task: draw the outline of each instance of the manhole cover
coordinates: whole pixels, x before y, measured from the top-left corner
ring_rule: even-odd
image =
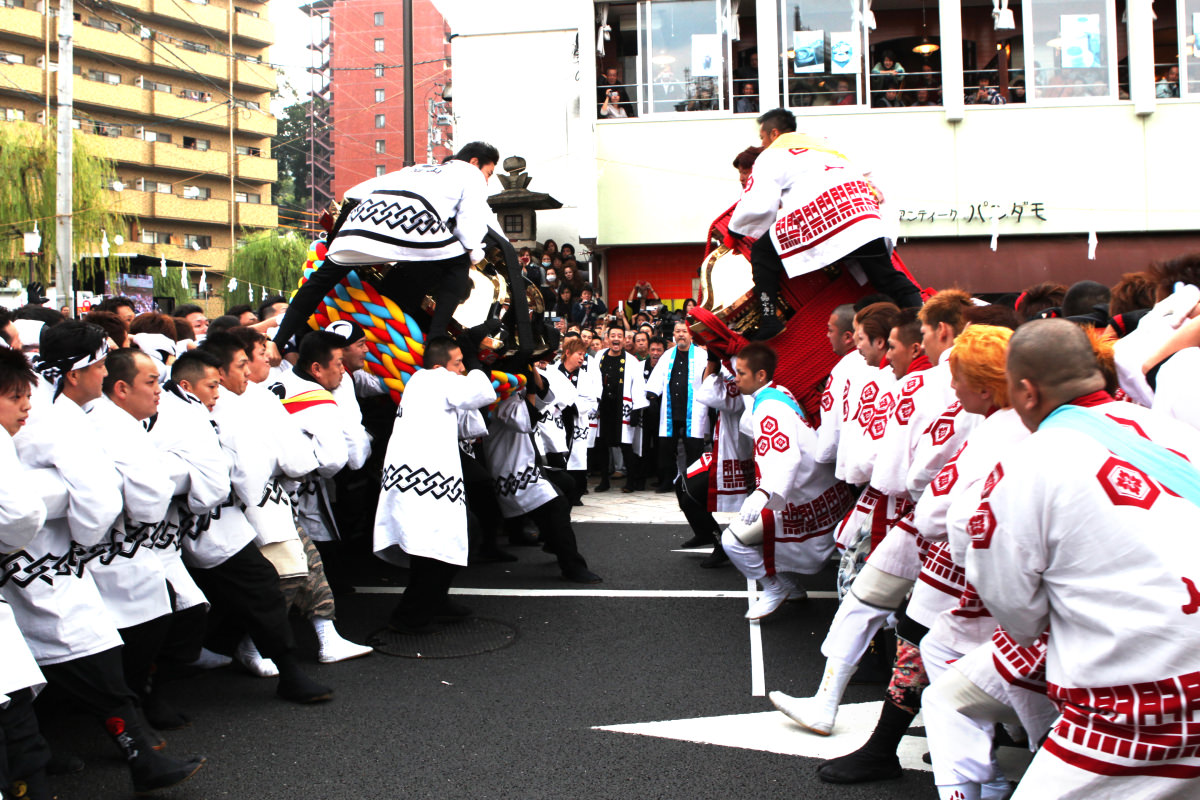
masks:
[[[517,638],[517,630],[510,625],[491,619],[473,617],[463,621],[446,625],[433,633],[418,635],[405,634],[384,628],[372,634],[367,643],[383,654],[396,657],[445,659],[470,656],[501,649],[513,643]]]

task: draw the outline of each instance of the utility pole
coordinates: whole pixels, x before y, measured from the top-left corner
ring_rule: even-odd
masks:
[[[413,0],[403,0],[403,44],[404,84],[404,166],[411,166],[415,164],[414,101],[413,17]]]
[[[57,128],[56,207],[56,280],[60,305],[69,306],[71,316],[75,314],[73,275],[73,80],[73,0],[60,0],[60,11],[58,19]]]

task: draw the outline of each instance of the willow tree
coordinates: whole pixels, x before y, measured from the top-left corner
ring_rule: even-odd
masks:
[[[55,235],[57,146],[54,135],[55,125],[52,119],[46,126],[17,121],[0,125],[0,212],[0,270],[9,269],[24,281],[27,273],[22,234],[33,230],[35,222],[42,237],[41,256],[34,261],[35,279],[49,286],[57,251]],[[115,209],[119,198],[109,188],[117,178],[114,162],[104,157],[100,142],[76,132],[73,145],[73,204],[72,229],[76,259],[82,254],[100,253],[106,231],[110,242],[117,235],[128,231],[127,218]],[[111,254],[100,262],[106,273],[114,273],[117,259]]]
[[[249,235],[234,251],[226,276],[223,295],[226,307],[248,303],[255,308],[262,301],[265,289],[267,295],[282,294],[286,296],[294,292],[302,275],[311,241],[292,232],[281,234],[275,230],[263,230]],[[230,286],[236,280],[236,288],[231,291]]]

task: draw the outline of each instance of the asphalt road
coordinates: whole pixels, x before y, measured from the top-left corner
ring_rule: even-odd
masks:
[[[846,788],[822,784],[813,771],[820,759],[763,751],[763,738],[798,753],[818,738],[780,722],[766,698],[754,696],[751,628],[744,619],[746,583],[734,569],[699,570],[697,554],[673,552],[688,532],[673,525],[585,524],[577,527],[582,551],[605,583],[584,588],[561,581],[552,558],[535,548],[516,548],[518,563],[473,567],[459,574],[458,588],[521,590],[510,596],[461,596],[479,615],[517,628],[517,640],[504,649],[456,659],[412,659],[380,655],[335,665],[316,665],[312,633],[298,623],[302,656],[316,676],[337,689],[332,703],[302,708],[274,698],[274,683],[227,668],[171,685],[174,702],[194,718],[191,728],[168,734],[168,753],[204,753],[209,763],[194,779],[162,796],[187,800],[222,798],[261,800],[380,798],[620,798],[936,798],[929,772],[906,772],[902,780]],[[760,626],[764,687],[804,695],[814,691],[824,662],[817,649],[837,606],[832,598],[789,604]],[[94,721],[60,710],[48,715],[43,724],[53,745],[85,759],[86,771],[54,779],[58,797],[72,800],[130,797],[128,772]],[[338,599],[339,627],[347,637],[361,642],[382,626],[398,595],[385,593],[404,576],[358,575],[364,591]],[[737,720],[718,723],[733,747],[595,729],[604,726],[746,714],[765,736],[742,738]],[[845,704],[880,700],[883,685],[851,685]],[[598,589],[607,592],[659,590],[663,596],[584,596],[578,592]],[[833,571],[812,578],[809,590],[833,590]],[[741,592],[741,597],[675,596],[691,590]],[[559,590],[569,596],[529,596],[524,590]]]

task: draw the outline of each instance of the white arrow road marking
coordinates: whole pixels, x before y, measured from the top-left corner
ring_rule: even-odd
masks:
[[[753,712],[744,714],[603,726],[594,726],[593,730],[631,734],[819,759],[837,758],[858,750],[867,741],[877,722],[883,701],[840,705],[833,733],[827,737],[815,735],[800,727],[778,711]],[[924,736],[908,735],[903,738],[897,752],[903,769],[931,772],[933,767],[922,759],[929,750]],[[996,754],[998,763],[1009,780],[1019,780],[1033,755],[1023,748],[999,747]],[[923,727],[922,717],[918,715],[912,727]]]
[[[827,737],[818,736],[802,729],[777,710],[734,715],[605,726],[594,726],[594,730],[624,733],[821,759],[837,758],[859,749],[869,737],[878,719],[882,701],[841,705],[833,733]],[[921,760],[928,749],[923,737],[905,736],[898,751],[902,766],[907,769],[931,771],[932,767]]]

